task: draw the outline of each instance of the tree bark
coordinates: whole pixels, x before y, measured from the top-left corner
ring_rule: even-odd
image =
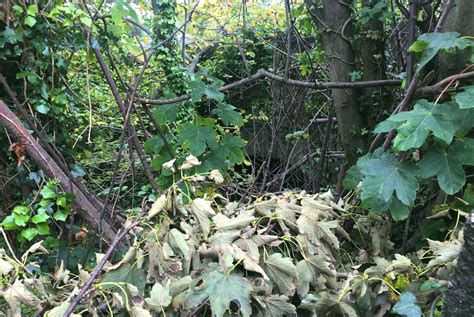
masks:
[[[454,5],[447,18],[443,28],[442,28],[441,32],[457,32],[461,34],[461,36],[474,36],[474,6],[472,0],[456,0]],[[471,49],[469,48],[453,53],[449,53],[441,52],[439,58],[440,74],[439,79],[441,79],[458,73],[464,70],[467,65],[470,64],[471,54]]]
[[[448,290],[445,297],[444,316],[471,316],[474,312],[474,276],[473,272],[474,268],[474,213],[471,213],[471,215],[465,226],[464,233],[464,246],[458,258],[454,274],[449,282]]]
[[[329,67],[329,74],[332,81],[349,81],[350,74],[356,70],[356,65],[355,54],[350,42],[350,38],[353,34],[351,4],[352,0],[324,0],[320,1],[312,0],[305,0],[306,5],[311,15],[313,20],[320,32]],[[350,164],[354,164],[358,157],[356,149],[365,150],[365,143],[361,131],[365,124],[365,120],[358,108],[358,98],[360,95],[360,91],[356,89],[348,89],[340,90],[333,89],[332,93],[341,141],[347,159]]]
[[[102,219],[100,212],[77,185],[69,179],[69,177],[65,174],[54,160],[40,145],[32,136],[24,126],[19,119],[8,107],[1,99],[0,102],[0,122],[26,150],[30,156],[35,162],[45,173],[48,177],[58,179],[62,188],[66,191],[75,194],[76,201],[85,220],[93,227],[101,231],[104,239],[108,242],[112,241],[115,236],[115,230],[111,224],[106,219]]]

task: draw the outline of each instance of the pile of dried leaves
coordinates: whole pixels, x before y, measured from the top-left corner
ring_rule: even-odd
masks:
[[[75,316],[128,316],[222,316],[232,314],[247,316],[290,316],[294,315],[323,316],[364,316],[368,313],[374,316],[384,316],[388,311],[409,316],[421,316],[422,310],[435,310],[449,272],[462,245],[462,238],[444,242],[430,241],[431,250],[406,257],[398,254],[391,255],[392,244],[386,235],[389,231],[387,218],[380,216],[369,217],[349,213],[342,200],[334,204],[331,193],[315,194],[288,192],[278,195],[271,194],[256,198],[245,204],[230,202],[221,196],[197,198],[183,205],[183,195],[175,186],[153,204],[146,219],[128,235],[131,246],[120,262],[106,264],[75,310]],[[0,309],[13,316],[33,314],[54,317],[63,315],[71,300],[90,277],[90,273],[79,267],[76,275],[60,266],[53,274],[42,273],[34,263],[27,264],[28,253],[18,260],[8,256],[6,251],[0,250],[1,294],[6,302]],[[350,236],[342,227],[344,220],[350,216],[355,223]],[[39,242],[29,250],[29,254],[46,251]],[[96,254],[98,263],[104,254]]]

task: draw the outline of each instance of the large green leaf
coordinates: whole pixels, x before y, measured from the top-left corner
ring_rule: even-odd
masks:
[[[193,155],[198,156],[204,153],[206,149],[206,145],[214,149],[217,145],[217,141],[215,137],[211,128],[207,127],[203,127],[197,126],[191,123],[186,123],[182,126],[182,130],[179,136],[179,141],[183,147],[188,148]]]
[[[463,89],[465,90],[455,95],[455,99],[461,109],[472,108],[474,108],[474,86],[469,86]]]
[[[180,109],[179,105],[173,104],[169,104],[171,105],[160,105],[155,108],[153,115],[156,121],[161,125],[166,123],[167,122],[171,122],[175,121],[176,118],[179,110]]]
[[[239,309],[241,316],[250,316],[252,311],[250,301],[251,284],[245,278],[238,274],[234,273],[227,274],[217,271],[212,271],[204,275],[200,280],[202,284],[191,292],[186,300],[185,306],[190,307],[203,302],[208,299],[212,310],[212,316],[221,317],[232,307],[234,309]]]
[[[334,276],[335,272],[330,269],[332,265],[327,258],[321,255],[314,255],[305,259],[304,259],[297,263],[296,267],[298,274],[298,278],[296,281],[297,291],[300,298],[304,298],[308,295],[310,284],[315,285],[320,277],[320,273],[330,276]]]
[[[257,298],[258,303],[262,306],[262,312],[261,312],[264,317],[277,317],[292,316],[296,316],[296,308],[293,304],[289,303],[289,297],[282,295],[271,295],[264,298]]]
[[[420,168],[420,175],[426,178],[429,177],[436,176],[440,187],[444,192],[451,195],[459,191],[465,184],[466,178],[463,165],[474,165],[474,139],[465,138],[467,139],[457,139],[452,145],[448,146],[440,144],[436,144],[431,146],[418,164]]]
[[[221,141],[220,154],[227,158],[231,162],[237,164],[241,164],[245,159],[244,153],[243,153],[242,149],[245,145],[245,141],[238,136],[226,134],[222,137]]]
[[[145,301],[150,308],[155,311],[161,313],[165,307],[167,307],[171,302],[172,298],[169,293],[169,287],[165,287],[158,282],[156,282],[152,289],[150,293],[150,297],[146,298],[145,297]]]
[[[194,76],[190,83],[191,89],[191,101],[194,102],[200,101],[203,95],[205,95],[209,98],[217,101],[222,102],[224,98],[224,94],[218,91],[217,87],[213,87],[216,85],[208,85],[202,81],[198,76]]]
[[[396,303],[392,309],[392,312],[396,313],[396,314],[408,317],[418,317],[422,316],[422,312],[420,307],[416,304],[416,299],[415,295],[409,292],[405,292],[400,295],[400,300]]]
[[[285,257],[280,253],[275,253],[267,257],[264,261],[264,269],[266,273],[270,279],[275,285],[279,290],[281,294],[288,295],[290,296],[294,294],[295,286],[294,281],[297,277],[297,271],[292,259],[293,258]]]
[[[380,158],[370,159],[364,166],[362,170],[365,177],[362,183],[362,200],[366,200],[371,202],[372,208],[376,208],[381,205],[387,207],[391,204],[394,193],[399,201],[407,206],[413,205],[419,185],[416,178],[417,170],[416,166],[410,162],[400,162],[392,153],[384,153]]]
[[[455,103],[446,103],[439,105],[423,100],[419,100],[412,110],[394,115],[386,120],[400,124],[397,128],[398,133],[394,140],[394,148],[398,151],[405,151],[414,148],[418,148],[422,146],[431,133],[438,138],[448,143],[452,141],[454,134],[458,130],[460,122],[466,113],[458,108]],[[375,129],[375,133],[388,132],[395,126],[382,123]]]
[[[213,109],[212,114],[217,115],[222,121],[225,125],[232,125],[241,126],[244,124],[242,116],[239,112],[237,112],[235,107],[229,104],[225,103],[219,103],[215,109]]]
[[[134,265],[133,266],[127,263],[121,265],[118,269],[105,273],[103,277],[102,282],[107,282],[118,283],[122,282],[131,284],[135,286],[142,295],[145,289],[146,281],[146,275],[144,270]],[[105,285],[104,288],[114,288],[118,291],[120,290],[114,286],[109,285]]]
[[[450,51],[456,49],[462,49],[472,44],[470,40],[458,37],[460,34],[456,32],[445,32],[443,33],[426,33],[419,36],[417,40],[410,48],[411,51],[419,52],[422,51],[423,53],[417,68],[416,72],[418,73],[440,50],[445,50]]]

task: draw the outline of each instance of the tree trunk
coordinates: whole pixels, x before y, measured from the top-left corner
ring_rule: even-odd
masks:
[[[329,67],[329,73],[331,81],[350,81],[350,74],[356,70],[356,63],[354,51],[349,41],[353,33],[351,5],[352,0],[338,0],[340,1],[328,0],[319,1],[313,0],[305,0],[306,5],[312,17],[320,32]],[[358,108],[358,99],[360,92],[356,89],[333,89],[332,93],[341,141],[347,159],[350,164],[355,163],[358,156],[356,150],[364,150],[365,144],[361,131],[364,126],[365,121]]]
[[[472,0],[456,0],[453,9],[450,11],[444,26],[441,32],[457,32],[461,34],[461,36],[474,36],[474,4]],[[471,64],[471,49],[467,48],[454,54],[450,53],[440,53],[439,61],[440,69],[440,74],[439,79],[445,78],[451,75],[456,74],[464,70],[467,65]]]
[[[474,276],[473,272],[474,268],[474,213],[471,213],[471,215],[465,226],[464,233],[464,245],[457,262],[454,274],[450,280],[447,292],[445,297],[444,316],[472,316],[474,313]]]

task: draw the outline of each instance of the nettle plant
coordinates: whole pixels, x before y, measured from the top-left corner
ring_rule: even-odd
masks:
[[[390,211],[394,220],[402,220],[408,217],[417,197],[417,193],[422,184],[436,178],[441,190],[448,195],[453,195],[461,191],[466,182],[465,166],[474,165],[474,139],[468,136],[474,125],[474,86],[468,86],[451,96],[451,100],[440,103],[441,94],[434,102],[422,99],[416,101],[412,110],[392,115],[376,127],[375,132],[380,133],[396,130],[396,136],[389,151],[385,151],[381,148],[360,158],[355,166],[350,169],[345,180],[345,186],[349,188],[360,187],[362,206],[368,208],[374,212]],[[411,46],[411,50],[421,54],[416,74],[440,51],[452,52],[457,49],[474,48],[472,40],[460,37],[458,33],[432,33],[424,34]]]

